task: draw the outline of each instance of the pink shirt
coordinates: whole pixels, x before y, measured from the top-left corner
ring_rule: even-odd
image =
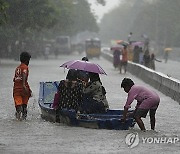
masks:
[[[143,86],[133,85],[128,93],[128,95],[126,103],[124,107],[126,108],[130,108],[131,107],[131,103],[132,103],[134,99],[138,101],[137,102],[136,108],[147,109],[154,109],[158,107],[160,100],[159,96],[155,92],[144,87]]]

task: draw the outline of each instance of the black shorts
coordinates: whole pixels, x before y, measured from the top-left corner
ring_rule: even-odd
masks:
[[[127,61],[121,61],[120,64],[122,66],[127,66],[128,62],[127,64]]]
[[[141,109],[139,108],[135,109],[135,110],[133,114],[134,119],[135,117],[139,117],[142,118],[140,117],[146,118],[148,111],[149,111],[150,116],[155,116],[157,108],[155,109]]]

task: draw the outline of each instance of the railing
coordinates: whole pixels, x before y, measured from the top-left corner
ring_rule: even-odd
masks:
[[[163,73],[157,72],[142,65],[128,61],[128,64],[127,71],[139,78],[148,84],[152,86],[159,91],[166,95],[170,97],[174,100],[180,103],[180,81],[176,79],[169,77]],[[102,51],[101,54],[104,58],[111,62],[113,62],[113,56],[111,53],[105,52]]]

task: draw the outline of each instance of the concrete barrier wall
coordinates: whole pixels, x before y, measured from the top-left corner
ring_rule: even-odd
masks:
[[[174,100],[180,103],[180,81],[176,79],[169,77],[163,73],[157,72],[142,65],[131,62],[128,62],[128,64],[127,71],[139,78],[159,91],[166,95],[170,97]],[[102,52],[101,55],[106,59],[111,62],[113,62],[113,55],[110,53],[106,52]]]

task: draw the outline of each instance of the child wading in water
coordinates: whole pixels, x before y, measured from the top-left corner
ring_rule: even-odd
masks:
[[[133,81],[129,78],[124,78],[121,84],[121,86],[128,95],[127,100],[124,107],[124,111],[122,121],[125,121],[127,116],[128,109],[131,107],[131,103],[135,100],[137,100],[137,103],[136,108],[133,115],[137,123],[141,130],[145,131],[146,130],[143,122],[141,118],[146,118],[147,113],[149,112],[150,116],[150,120],[151,128],[153,131],[155,128],[155,124],[156,120],[155,117],[156,111],[159,105],[160,101],[158,94],[151,90],[143,86],[137,85],[135,85]]]
[[[16,111],[15,115],[18,121],[19,120],[25,120],[27,116],[27,107],[28,101],[31,96],[31,90],[27,81],[28,79],[29,71],[28,67],[31,56],[28,52],[23,52],[20,54],[20,58],[21,64],[16,68],[14,77],[13,82],[14,82],[13,91],[13,95]]]

